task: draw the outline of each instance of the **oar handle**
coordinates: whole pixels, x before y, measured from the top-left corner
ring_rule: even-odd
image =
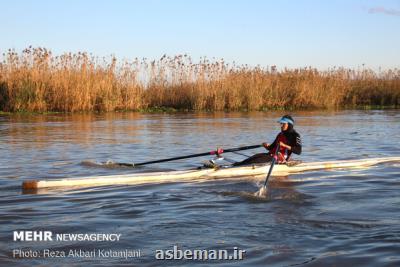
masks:
[[[219,149],[210,152],[209,154],[212,155],[219,155],[225,152],[227,152],[222,149],[223,148],[217,148]]]

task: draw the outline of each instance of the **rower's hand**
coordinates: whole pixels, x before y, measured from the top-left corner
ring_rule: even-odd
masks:
[[[269,144],[264,142],[263,144],[262,142],[262,146],[267,149],[269,148]]]

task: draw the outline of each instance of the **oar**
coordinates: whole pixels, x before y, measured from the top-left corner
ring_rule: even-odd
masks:
[[[224,153],[233,152],[237,151],[253,149],[258,148],[263,146],[261,145],[253,145],[251,146],[247,146],[234,148],[226,149],[224,150],[220,148],[216,150],[208,152],[183,156],[176,157],[157,160],[138,163],[114,163],[123,166],[133,167],[151,164],[178,160],[183,159],[213,155],[218,155]]]
[[[262,188],[258,189],[260,190],[256,192],[255,195],[259,197],[264,196],[266,196],[267,190],[267,185],[269,178],[270,177],[274,166],[277,160],[279,150],[280,146],[278,142],[276,150],[272,159],[270,167],[264,183]]]

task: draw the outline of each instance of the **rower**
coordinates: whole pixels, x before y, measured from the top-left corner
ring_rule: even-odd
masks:
[[[233,163],[234,166],[239,166],[252,164],[265,163],[270,162],[275,154],[277,147],[278,142],[279,144],[278,159],[277,163],[280,164],[289,163],[290,157],[293,153],[300,155],[302,150],[302,147],[300,135],[294,130],[294,119],[289,115],[285,115],[278,121],[281,126],[281,131],[276,138],[272,144],[265,143],[261,144],[268,150],[268,153],[262,153],[256,154],[240,162]]]

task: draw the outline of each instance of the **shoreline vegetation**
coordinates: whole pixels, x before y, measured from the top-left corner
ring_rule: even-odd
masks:
[[[400,69],[381,70],[377,72],[370,69],[363,68],[355,70],[337,67],[322,71],[310,67],[306,68],[278,70],[275,66],[267,67],[253,67],[228,63],[223,60],[210,60],[202,57],[199,62],[194,63],[188,55],[180,55],[173,57],[164,56],[158,60],[138,59],[131,61],[117,61],[116,57],[99,58],[85,52],[69,53],[54,57],[49,49],[30,47],[19,53],[11,49],[2,54],[0,66],[0,114],[6,114],[10,112],[30,112],[37,113],[60,112],[98,112],[121,111],[162,112],[187,111],[254,111],[281,110],[361,108],[367,109],[376,108],[398,108],[400,104]]]

